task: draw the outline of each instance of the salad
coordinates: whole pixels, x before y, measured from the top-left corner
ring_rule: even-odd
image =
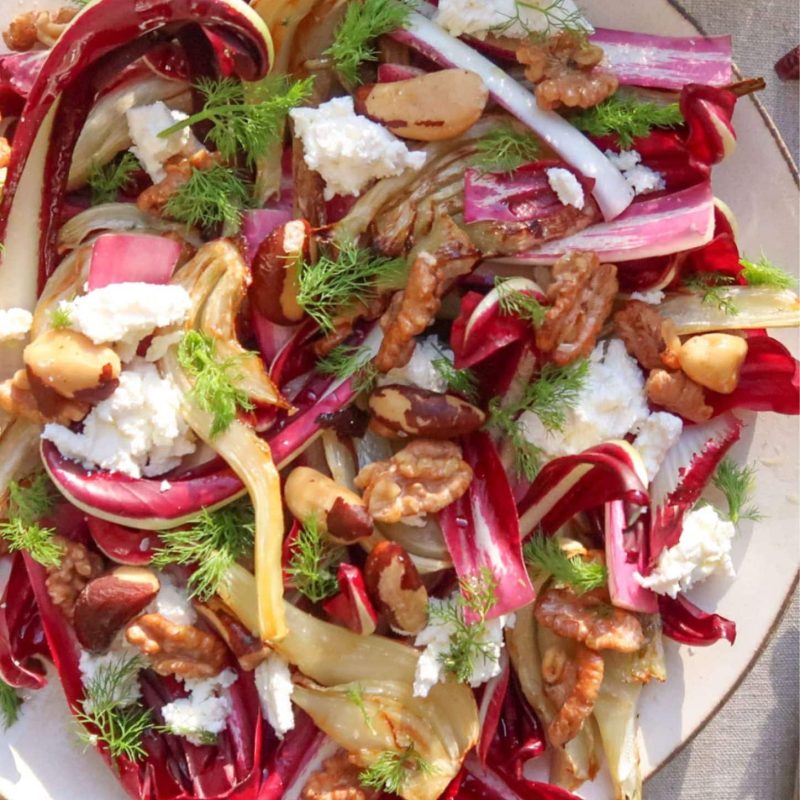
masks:
[[[798,361],[767,330],[800,324],[795,280],[764,254],[740,252],[734,215],[712,191],[712,169],[735,150],[734,107],[764,82],[734,78],[729,37],[680,39],[596,28],[571,0],[213,0],[82,0],[53,11],[22,11],[2,34],[11,53],[0,57],[0,378],[0,538],[9,578],[0,605],[0,711],[12,726],[25,692],[44,686],[44,661],[53,662],[75,719],[74,734],[98,749],[131,797],[340,800],[470,798],[565,800],[607,766],[617,799],[642,798],[636,713],[643,685],[667,680],[663,639],[698,647],[736,639],[735,623],[691,602],[691,588],[716,572],[733,577],[731,546],[741,521],[761,519],[751,497],[758,475],[728,454],[755,412],[799,413]],[[530,779],[536,763],[548,763],[548,782]]]

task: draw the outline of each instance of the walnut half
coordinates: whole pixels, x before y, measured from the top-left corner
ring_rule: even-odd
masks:
[[[76,600],[86,585],[101,574],[103,567],[103,561],[99,555],[88,550],[83,544],[69,540],[60,536],[55,536],[54,540],[62,549],[62,557],[59,566],[50,568],[46,582],[46,588],[54,604],[60,608],[68,620],[72,621]]]

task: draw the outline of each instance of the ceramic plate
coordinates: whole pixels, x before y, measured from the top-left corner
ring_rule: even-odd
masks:
[[[660,768],[706,723],[742,679],[763,646],[793,586],[798,569],[797,520],[800,513],[797,480],[799,419],[763,413],[754,425],[752,419],[733,455],[758,467],[758,504],[769,516],[759,524],[744,522],[735,543],[733,556],[738,575],[735,581],[713,578],[691,593],[691,599],[704,609],[714,610],[736,621],[739,635],[734,647],[721,643],[708,649],[667,646],[668,683],[646,687],[641,704],[642,750],[646,775]],[[748,99],[738,104],[735,120],[739,143],[736,154],[714,171],[714,192],[731,206],[739,221],[741,246],[745,254],[757,257],[762,249],[773,261],[797,272],[798,191],[790,160],[767,118],[755,103]],[[95,800],[121,800],[126,797],[94,750],[82,752],[59,685],[55,681],[25,704],[20,721],[2,737],[6,747],[0,748],[0,793],[10,800],[65,800],[87,796]],[[666,0],[585,0],[582,4],[596,25],[669,35],[692,35],[697,30],[678,8]],[[0,0],[0,28],[20,9],[32,7],[30,0]],[[602,780],[580,793],[589,800],[609,800],[610,788]],[[774,334],[798,352],[798,337],[795,331]],[[60,0],[41,0],[42,7],[62,5]]]

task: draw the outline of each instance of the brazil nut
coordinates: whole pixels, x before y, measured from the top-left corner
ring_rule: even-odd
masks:
[[[394,432],[398,436],[417,436],[435,439],[450,439],[473,432],[483,426],[487,417],[482,410],[456,395],[439,393],[411,386],[393,384],[377,388],[369,398],[368,407],[373,419],[381,430]]]

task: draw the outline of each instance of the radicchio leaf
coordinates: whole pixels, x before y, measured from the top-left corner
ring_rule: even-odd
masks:
[[[696,646],[706,646],[725,638],[732,646],[736,638],[736,626],[734,622],[716,614],[704,612],[692,603],[680,593],[675,599],[665,596],[659,596],[659,609],[662,619],[664,635],[681,643]]]

